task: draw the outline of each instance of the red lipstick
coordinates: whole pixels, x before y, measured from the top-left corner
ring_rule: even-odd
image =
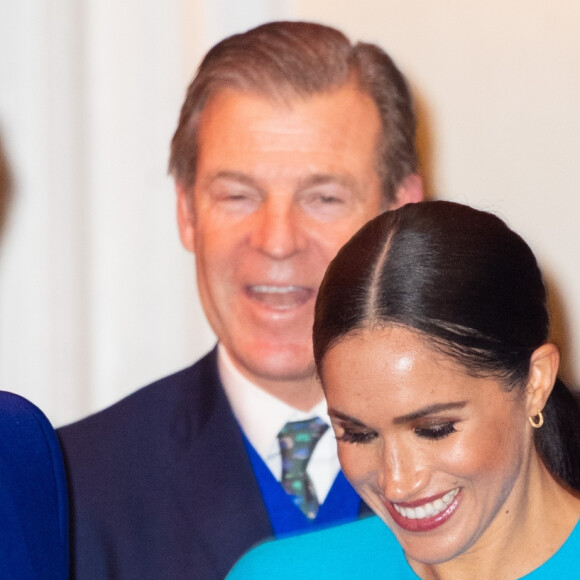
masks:
[[[454,494],[447,505],[432,515],[424,515],[424,517],[418,517],[416,509],[442,500],[449,494],[445,494],[409,503],[397,503],[396,506],[391,502],[385,499],[384,504],[396,524],[401,528],[407,531],[414,532],[423,532],[432,530],[442,525],[450,519],[459,505],[462,499],[461,490],[451,492],[447,492]],[[404,514],[409,510],[413,510],[414,517],[408,517]]]

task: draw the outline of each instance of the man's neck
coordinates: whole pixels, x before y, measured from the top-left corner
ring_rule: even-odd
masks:
[[[231,356],[221,343],[219,347],[220,367],[220,375],[224,372],[232,372],[241,375],[244,379],[265,392],[297,410],[308,411],[324,399],[321,385],[316,375],[313,363],[311,368],[305,370],[302,374],[287,378],[274,379],[253,373],[236,362],[235,358]]]
[[[319,382],[314,378],[306,379],[302,381],[252,381],[252,377],[247,377],[258,387],[292,407],[302,411],[308,411],[323,400],[324,396]]]
[[[282,475],[282,459],[279,446],[278,435],[288,422],[301,421],[318,417],[330,425],[330,422],[318,383],[314,383],[312,405],[301,396],[297,405],[293,405],[294,399],[286,397],[278,397],[269,390],[256,385],[237,369],[222,344],[218,349],[218,369],[221,381],[233,413],[247,439],[274,476],[279,481]],[[323,436],[314,451],[308,467],[308,471],[321,501],[325,499],[340,469],[336,452],[336,444],[330,428]]]

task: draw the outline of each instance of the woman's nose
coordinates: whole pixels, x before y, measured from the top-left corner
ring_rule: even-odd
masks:
[[[391,450],[383,462],[379,484],[386,498],[391,501],[398,502],[410,501],[417,499],[422,490],[426,488],[430,480],[430,470],[426,467],[422,461],[418,461],[412,454],[397,452]]]

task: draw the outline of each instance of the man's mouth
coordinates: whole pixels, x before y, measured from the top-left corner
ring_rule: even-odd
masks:
[[[315,292],[312,288],[289,285],[285,286],[273,285],[253,285],[251,286],[246,286],[246,294],[253,300],[269,308],[277,310],[286,310],[301,306],[307,302],[314,296]]]

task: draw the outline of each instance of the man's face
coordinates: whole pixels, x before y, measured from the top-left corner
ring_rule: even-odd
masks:
[[[371,98],[349,85],[335,91],[304,99],[295,99],[287,106],[256,95],[226,89],[214,96],[203,111],[199,131],[199,153],[194,191],[178,188],[178,209],[181,238],[185,246],[196,254],[197,278],[201,300],[211,326],[241,372],[256,384],[276,395],[289,383],[311,380],[313,371],[311,332],[316,293],[328,263],[356,230],[382,210],[381,184],[375,168],[375,151],[380,129],[379,111]]]

